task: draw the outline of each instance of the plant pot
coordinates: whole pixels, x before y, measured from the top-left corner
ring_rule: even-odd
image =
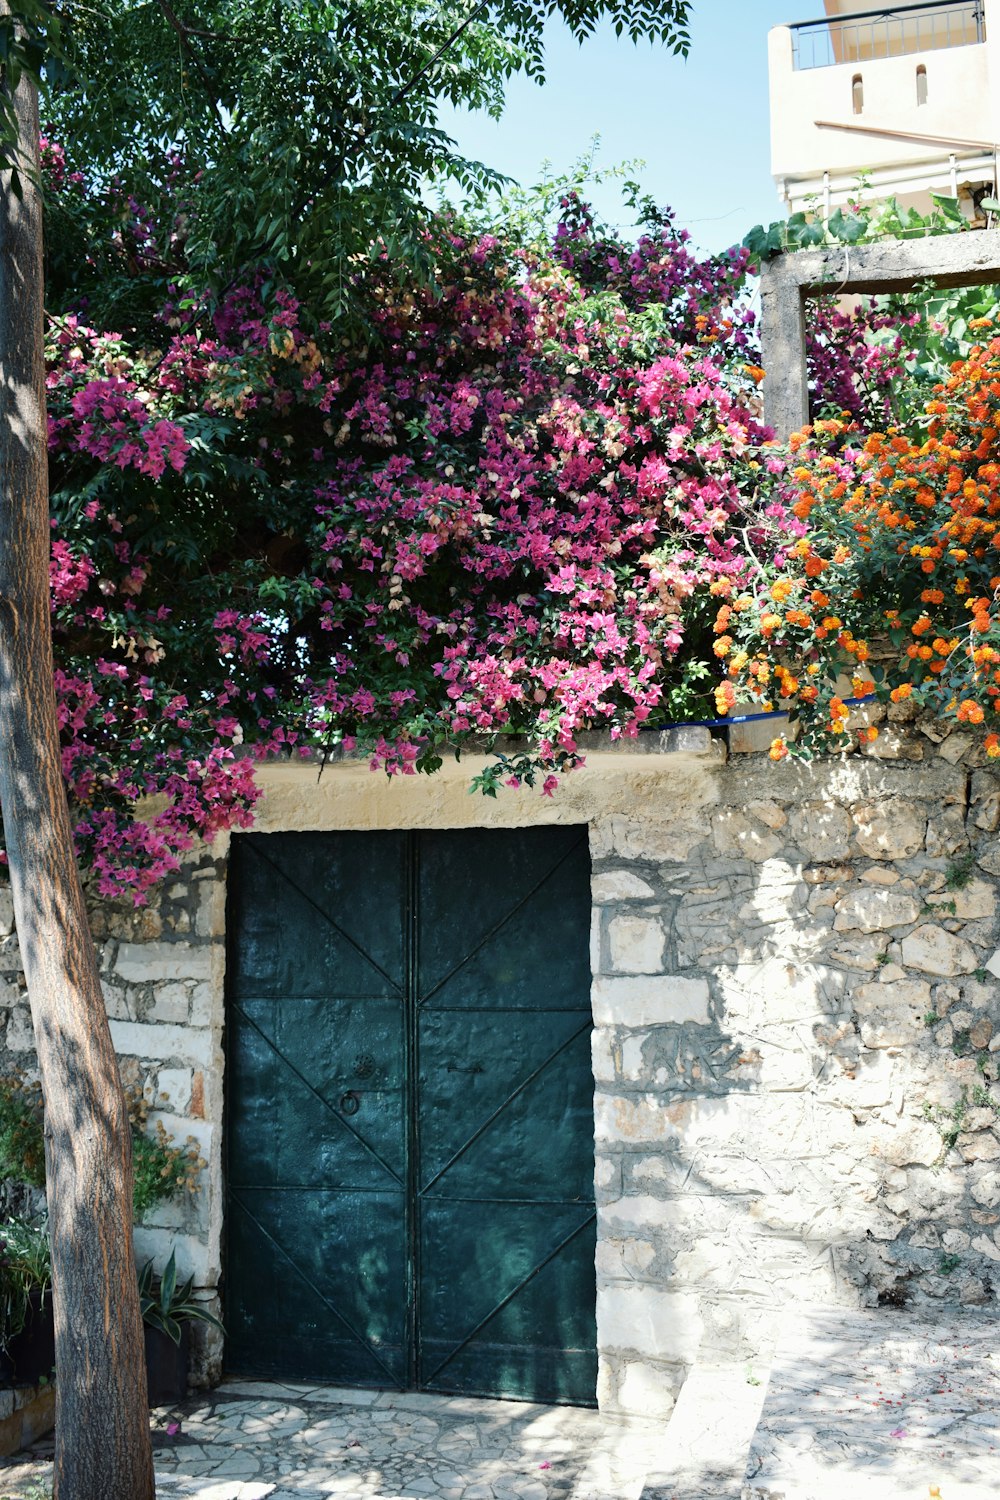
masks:
[[[29,1307],[24,1326],[9,1342],[5,1351],[0,1352],[0,1380],[3,1384],[21,1386],[37,1386],[42,1379],[52,1378],[55,1359],[51,1294],[35,1290],[29,1293]]]
[[[183,1400],[187,1393],[187,1379],[189,1340],[189,1329],[187,1323],[180,1323],[181,1339],[178,1346],[161,1330],[146,1324],[144,1328],[144,1336],[149,1406],[171,1405]]]

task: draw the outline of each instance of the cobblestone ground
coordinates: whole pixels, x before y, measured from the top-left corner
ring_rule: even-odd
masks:
[[[664,1424],[623,1424],[609,1421],[594,1411],[506,1402],[296,1386],[234,1382],[191,1398],[175,1410],[158,1409],[153,1417],[157,1492],[163,1500],[344,1500],[640,1500],[647,1474],[657,1469]],[[0,1474],[0,1498],[26,1497],[50,1478],[50,1442],[13,1461]]]
[[[911,1500],[996,1500],[1000,1492],[1000,1354],[995,1313],[933,1321],[905,1311],[854,1314],[814,1312],[795,1321],[781,1340],[761,1420],[753,1437],[743,1500]]]

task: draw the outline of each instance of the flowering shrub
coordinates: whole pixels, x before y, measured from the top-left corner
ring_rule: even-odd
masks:
[[[324,322],[314,323],[291,290],[249,270],[216,302],[181,306],[168,282],[158,308],[150,291],[167,279],[157,247],[172,235],[126,202],[146,252],[117,224],[114,243],[145,290],[131,330],[92,328],[79,307],[52,318],[48,351],[53,520],[52,585],[58,709],[78,850],[102,893],[143,899],[193,841],[252,820],[260,758],[356,747],[389,774],[434,770],[446,748],[513,732],[524,750],[494,759],[479,781],[489,794],[503,781],[554,791],[561,773],[578,763],[577,734],[591,727],[631,735],[652,718],[713,711],[712,598],[750,584],[754,558],[784,514],[778,499],[760,499],[766,466],[749,317],[738,301],[746,253],[699,261],[669,215],[653,215],[633,248],[602,233],[570,195],[553,246],[508,243],[445,220],[429,239],[439,285],[400,293],[391,278],[372,284],[369,346],[349,349]],[[56,175],[54,190],[81,193]]]
[[[985,744],[989,756],[1000,756],[1000,738],[996,729],[1000,691],[1000,468],[1000,337],[988,336],[994,321],[981,317],[975,331],[987,336],[937,389],[912,435],[893,427],[865,434],[849,421],[820,421],[792,439],[789,469],[776,486],[804,531],[790,545],[778,547],[752,590],[733,592],[716,616],[717,652],[726,664],[730,688],[769,706],[780,699],[792,707],[799,722],[799,747],[808,751],[844,744],[851,735],[844,682],[849,679],[853,695],[927,707],[937,715],[988,726]],[[875,737],[876,729],[863,726],[854,731],[862,741]],[[783,737],[771,747],[775,759],[788,752]]]

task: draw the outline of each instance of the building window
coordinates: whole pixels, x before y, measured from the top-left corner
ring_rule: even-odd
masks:
[[[928,96],[927,71],[925,65],[918,65],[916,72],[916,87],[917,105],[920,106],[927,104]]]
[[[859,115],[863,112],[864,96],[862,74],[856,74],[852,79],[852,94],[853,110],[854,114]]]

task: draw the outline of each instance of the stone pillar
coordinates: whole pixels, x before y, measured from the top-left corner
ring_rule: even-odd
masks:
[[[783,441],[808,422],[809,412],[805,349],[804,289],[788,271],[786,258],[781,255],[761,266],[761,334],[765,377],[763,388],[765,421],[775,429],[776,436]]]

